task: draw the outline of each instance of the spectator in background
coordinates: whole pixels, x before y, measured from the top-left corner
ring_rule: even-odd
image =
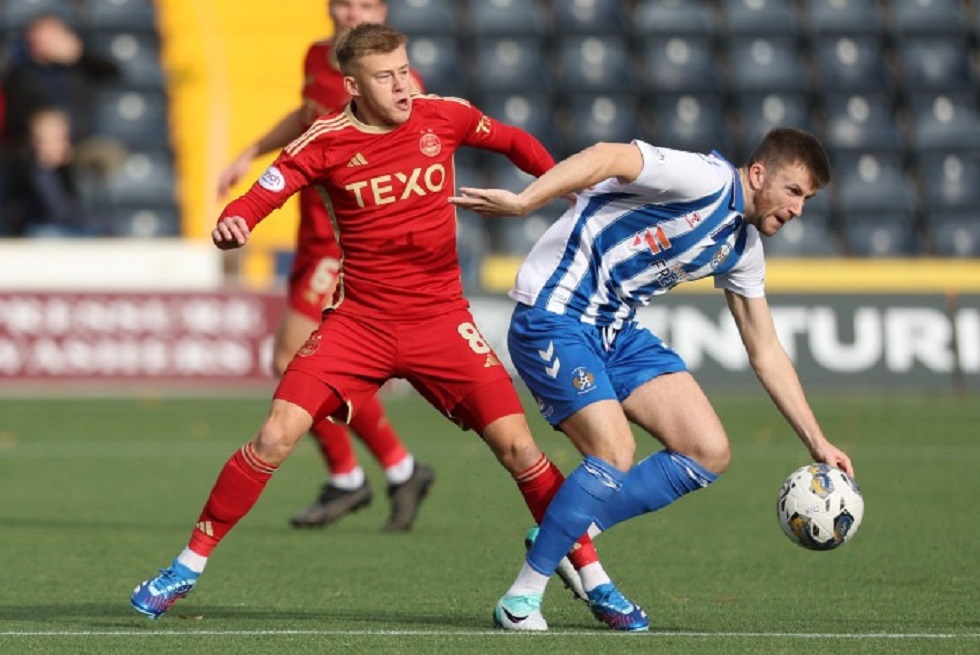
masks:
[[[15,159],[11,172],[11,196],[5,212],[6,220],[10,220],[13,233],[29,237],[58,237],[95,236],[98,232],[96,225],[84,206],[74,178],[73,155],[69,117],[64,111],[51,107],[37,109],[28,119],[28,147],[26,155]]]
[[[118,79],[121,71],[113,61],[88,52],[81,38],[59,15],[44,12],[26,23],[22,39],[11,56],[3,90],[5,101],[4,142],[17,159],[31,150],[31,117],[41,108],[58,108],[68,117],[76,161],[80,164],[79,173],[97,183],[102,180],[123,162],[126,151],[125,145],[96,133],[92,124],[95,96],[100,86]]]

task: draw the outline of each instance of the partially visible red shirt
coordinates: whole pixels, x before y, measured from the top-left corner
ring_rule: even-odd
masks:
[[[302,116],[305,127],[309,127],[317,117],[342,110],[350,99],[344,87],[342,73],[331,66],[332,40],[315,42],[309,47],[304,60],[304,76],[302,92],[303,111]],[[340,251],[323,200],[314,186],[300,191],[300,221],[298,227],[296,250],[296,264],[302,266],[307,259],[319,259],[325,257],[340,259]],[[423,90],[420,77],[413,71],[413,79],[418,89]]]
[[[519,168],[537,177],[555,164],[550,155],[532,135],[491,119],[464,100],[431,96],[414,96],[410,118],[398,127],[386,129],[364,125],[353,114],[350,108],[318,119],[306,133],[289,145],[247,193],[227,206],[220,217],[243,216],[252,228],[300,188],[315,183],[323,189],[342,252],[342,269],[336,299],[344,311],[378,319],[397,319],[429,316],[467,306],[463,296],[457,252],[455,209],[448,201],[455,188],[453,154],[463,144],[506,154]]]

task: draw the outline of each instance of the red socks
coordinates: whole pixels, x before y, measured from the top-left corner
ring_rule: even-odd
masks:
[[[522,495],[536,522],[540,524],[549,505],[564,480],[564,476],[556,466],[542,454],[541,458],[533,465],[515,476],[515,480]],[[590,537],[586,534],[581,537],[573,548],[568,554],[569,559],[576,570],[599,560]]]
[[[407,456],[408,452],[398,437],[395,431],[389,422],[382,405],[377,396],[373,396],[356,412],[351,421],[351,427],[364,444],[368,447],[381,466],[386,469],[399,463]]]
[[[338,475],[351,472],[358,464],[348,432],[345,426],[334,423],[325,418],[314,425],[311,430],[317,441],[328,470],[331,475]]]
[[[216,546],[241,518],[245,516],[255,503],[278,466],[267,464],[256,456],[251,441],[237,451],[225,464],[218,477],[192,534],[188,547],[195,553],[207,557]]]

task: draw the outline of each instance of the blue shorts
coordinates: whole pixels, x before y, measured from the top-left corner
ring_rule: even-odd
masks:
[[[512,316],[508,336],[510,356],[519,374],[532,393],[544,418],[554,426],[586,406],[601,400],[613,399],[622,402],[639,386],[663,374],[686,371],[687,367],[681,357],[647,329],[634,322],[627,322],[615,336],[609,348],[605,345],[603,328],[581,322],[577,319],[518,303]]]

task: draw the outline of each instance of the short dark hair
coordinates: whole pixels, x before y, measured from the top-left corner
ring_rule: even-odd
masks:
[[[394,51],[407,43],[408,37],[403,33],[391,27],[382,24],[372,23],[363,23],[351,29],[339,39],[335,46],[336,57],[342,72],[346,75],[352,74],[357,61],[365,56],[373,54],[386,54]]]
[[[809,172],[816,187],[820,189],[829,183],[831,175],[829,159],[823,146],[815,136],[802,129],[786,127],[778,127],[770,130],[754,150],[747,163],[747,167],[758,162],[768,169],[775,169],[801,163]]]

